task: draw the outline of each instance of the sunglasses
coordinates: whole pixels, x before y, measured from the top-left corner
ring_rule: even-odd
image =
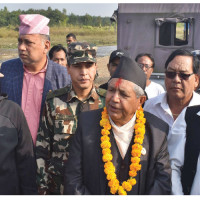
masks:
[[[187,80],[188,80],[190,76],[194,74],[195,73],[187,74],[181,72],[177,72],[165,71],[165,73],[166,77],[170,79],[174,79],[176,76],[177,75],[178,75],[180,79]]]
[[[152,67],[147,64],[138,63],[138,65],[142,70],[144,66],[146,70],[147,69],[151,68]]]

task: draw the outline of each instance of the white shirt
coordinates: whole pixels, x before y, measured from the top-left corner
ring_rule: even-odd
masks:
[[[147,92],[148,98],[149,99],[155,97],[165,92],[164,88],[159,84],[152,81],[151,82],[145,89],[146,94]]]
[[[112,128],[113,133],[118,147],[120,153],[123,159],[124,159],[125,156],[127,151],[133,135],[135,122],[136,118],[136,114],[135,113],[131,120],[127,123],[120,127],[115,124],[109,116],[109,118]]]
[[[184,154],[186,134],[186,128],[185,115],[186,109],[187,107],[184,108],[175,121],[174,120],[171,111],[167,102],[167,97],[166,92],[162,94],[145,102],[144,110],[153,114],[160,118],[164,121],[169,125],[168,142],[168,148],[170,159],[172,171],[172,194],[176,194],[178,195],[183,194],[182,186],[181,181],[181,173],[180,168],[183,166],[184,162]],[[197,170],[193,183],[191,191],[191,194],[200,194],[199,179],[200,181],[200,155],[199,158],[197,166]],[[200,95],[194,92],[193,91],[193,96],[188,106],[200,105]]]

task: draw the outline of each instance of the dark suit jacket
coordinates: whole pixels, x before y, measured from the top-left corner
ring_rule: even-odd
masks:
[[[104,164],[102,160],[102,156],[100,144],[101,130],[99,123],[101,119],[101,115],[102,109],[93,111],[85,112],[80,115],[80,116],[76,133],[72,139],[70,146],[69,158],[65,165],[65,175],[64,194],[82,194],[105,195],[108,182],[107,182],[105,173],[104,172]],[[168,125],[157,117],[151,114],[146,112],[145,116],[147,120],[146,127],[146,132],[143,144],[143,146],[146,150],[146,155],[142,156],[141,157],[142,170],[137,175],[139,180],[137,184],[139,184],[138,194],[142,195],[147,194],[157,195],[164,194],[171,194],[171,171],[169,161],[169,157],[167,149],[167,144],[166,133],[168,133]]]
[[[7,94],[9,100],[12,100],[21,106],[22,93],[23,81],[23,77],[24,73],[23,64],[19,58],[15,59],[13,59],[2,63],[2,64],[0,72],[4,74],[4,77],[0,79],[1,83],[1,92]],[[64,67],[59,65],[48,59],[48,64],[44,83],[43,96],[42,95],[41,113],[45,101],[46,95],[49,91],[49,90],[53,90],[58,89],[64,87],[68,84],[70,83],[70,81],[68,77],[67,69]]]
[[[37,190],[36,179],[36,162],[34,154],[32,138],[23,112],[19,106],[15,103],[6,99],[8,98],[4,95],[5,96],[0,96],[0,195],[23,195],[38,194]]]
[[[197,165],[200,152],[200,136],[199,132],[200,120],[200,116],[196,114],[200,111],[200,106],[198,105],[196,106],[192,106],[187,108],[185,116],[185,120],[187,125],[186,130],[186,141],[185,145],[184,162],[181,173],[181,180],[184,194],[188,195],[190,194],[195,175],[196,175]]]

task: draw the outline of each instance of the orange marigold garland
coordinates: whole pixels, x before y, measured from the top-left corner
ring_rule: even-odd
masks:
[[[145,124],[146,120],[144,117],[144,115],[142,107],[136,112],[136,122],[134,127],[135,131],[134,144],[132,145],[130,170],[129,171],[129,176],[130,176],[128,180],[123,182],[121,186],[115,172],[115,168],[112,162],[113,155],[112,157],[110,146],[111,148],[110,137],[109,138],[111,126],[107,112],[106,108],[105,106],[102,112],[102,118],[100,122],[100,126],[104,128],[101,131],[102,136],[101,137],[101,141],[102,155],[103,153],[102,159],[105,164],[104,165],[104,171],[107,176],[108,184],[109,188],[110,186],[110,191],[112,194],[116,194],[118,192],[119,195],[127,195],[127,192],[131,191],[133,186],[136,184],[136,179],[133,177],[136,177],[139,170],[141,170],[140,158],[141,154],[145,131]]]

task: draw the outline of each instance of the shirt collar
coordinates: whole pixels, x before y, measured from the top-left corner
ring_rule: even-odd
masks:
[[[159,97],[155,99],[155,101],[154,105],[157,104],[161,104],[161,106],[164,110],[169,109],[169,106],[167,102],[167,94],[166,92],[162,94],[158,96]],[[193,91],[193,94],[191,99],[188,105],[188,106],[192,106],[200,103],[199,102],[200,95]]]
[[[190,101],[188,106],[199,105],[200,95],[193,91],[193,95],[191,101]]]
[[[35,73],[30,72],[26,67],[23,63],[23,68],[26,73],[33,74],[34,75],[45,72],[47,71],[48,61],[48,59],[47,59],[45,67],[40,70],[39,72]]]
[[[157,103],[155,101],[155,104],[157,104],[160,103],[161,107],[170,114],[171,112],[171,111],[167,102],[167,94],[165,91],[165,93],[158,96],[160,97],[159,100],[157,99],[158,100]],[[200,95],[193,91],[193,94],[191,99],[188,105],[188,106],[185,107],[184,109],[185,109],[189,106],[198,105],[200,100]]]
[[[96,89],[94,85],[93,86],[93,87],[90,93],[86,99],[84,100],[83,101],[83,102],[89,99],[92,99],[94,101],[98,100],[99,97],[96,91]],[[70,91],[68,96],[67,97],[67,102],[69,102],[73,100],[74,98],[79,100],[79,99],[74,90],[73,91],[72,83],[70,86]]]
[[[163,93],[161,97],[160,95],[160,102],[158,102],[162,105],[161,106],[163,109],[164,110],[169,113],[171,113],[171,111],[168,104],[167,99],[167,94],[165,91],[164,95]]]

